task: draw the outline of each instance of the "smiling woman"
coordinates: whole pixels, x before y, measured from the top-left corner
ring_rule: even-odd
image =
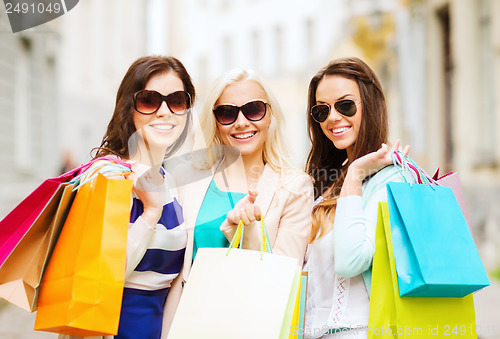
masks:
[[[177,199],[177,192],[171,177],[162,167],[162,160],[178,150],[186,138],[191,121],[191,113],[192,101],[195,97],[195,90],[189,75],[180,61],[173,57],[149,56],[138,59],[132,64],[125,75],[118,89],[115,109],[95,158],[112,155],[130,163],[133,171],[133,191],[127,240],[127,252],[125,281],[118,333],[114,338],[119,339],[133,338],[156,339],[166,335],[168,328],[163,326],[163,318],[170,319],[177,299],[172,299],[169,292],[172,282],[179,276],[183,263],[187,237],[182,214],[182,209]]]
[[[199,116],[203,147],[209,146],[205,161],[193,161],[179,170],[180,176],[204,179],[179,187],[180,202],[186,201],[184,213],[186,227],[188,231],[188,242],[182,278],[187,279],[190,268],[199,248],[206,247],[227,247],[235,232],[240,219],[244,222],[243,249],[260,250],[260,219],[264,215],[269,237],[274,253],[297,258],[301,264],[303,260],[311,223],[310,216],[313,200],[311,178],[302,171],[293,167],[288,160],[288,151],[282,135],[283,115],[276,100],[257,74],[249,70],[233,70],[219,77],[210,89]]]

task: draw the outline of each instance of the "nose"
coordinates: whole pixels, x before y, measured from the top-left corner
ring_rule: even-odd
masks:
[[[235,127],[237,128],[241,128],[249,125],[249,121],[247,119],[243,114],[241,110],[239,110],[238,114],[237,119],[235,122]]]
[[[160,117],[170,115],[172,114],[170,110],[165,101],[162,101],[162,102],[159,109],[157,110],[156,115]]]
[[[329,113],[327,120],[329,120],[334,122],[338,122],[338,121],[342,120],[343,116],[342,114],[341,114],[332,106]]]

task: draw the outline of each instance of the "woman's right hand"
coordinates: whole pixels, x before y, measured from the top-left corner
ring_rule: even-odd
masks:
[[[227,220],[230,224],[237,225],[242,220],[245,225],[247,225],[256,220],[261,220],[261,211],[259,206],[255,204],[255,200],[258,194],[259,193],[255,190],[250,189],[248,194],[238,202],[232,210],[228,212],[227,216]]]
[[[163,179],[159,168],[152,168],[146,165],[137,163],[132,161],[128,161],[132,166],[132,172],[128,178],[133,180],[133,188],[134,192],[143,204],[144,209],[141,216],[146,223],[150,225],[156,225],[163,211],[163,204],[161,194]]]

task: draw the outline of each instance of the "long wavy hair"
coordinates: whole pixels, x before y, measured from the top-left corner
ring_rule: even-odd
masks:
[[[190,76],[182,63],[174,57],[168,56],[146,56],[138,59],[130,66],[121,83],[117,91],[116,102],[114,112],[100,146],[94,149],[96,153],[95,158],[101,157],[107,155],[115,155],[121,158],[127,159],[136,152],[136,146],[132,142],[129,146],[129,139],[136,131],[133,119],[133,99],[134,93],[144,89],[147,83],[152,77],[163,73],[174,72],[181,80],[184,86],[184,90],[189,94],[191,99],[190,108],[192,108],[195,97],[195,89]],[[192,123],[192,116],[191,109],[189,109],[185,126],[183,131],[179,137],[172,145],[168,147],[165,154],[165,158],[176,152],[181,146],[187,137],[188,131]]]
[[[264,144],[263,155],[262,155],[264,163],[269,164],[274,170],[279,171],[293,168],[290,161],[289,152],[283,137],[284,116],[278,102],[272,93],[255,71],[244,69],[234,69],[222,75],[214,82],[200,111],[199,120],[204,140],[198,140],[199,145],[205,144],[209,146],[222,144],[219,134],[215,117],[213,113],[213,109],[215,104],[227,86],[231,84],[248,80],[252,80],[258,83],[265,93],[268,106],[268,110],[266,114],[270,114],[271,120],[267,138]]]
[[[349,165],[356,159],[379,149],[382,143],[387,143],[388,133],[388,120],[386,103],[381,84],[373,70],[364,62],[358,58],[342,58],[331,61],[327,66],[323,68],[311,79],[308,92],[307,119],[309,137],[312,145],[307,157],[306,172],[314,178],[315,199],[323,194],[323,201],[316,205],[313,210],[310,242],[326,234],[332,227],[338,198]],[[314,121],[310,113],[311,109],[316,103],[316,93],[318,85],[324,78],[333,75],[341,76],[356,81],[361,96],[362,118],[359,133],[354,144],[351,158],[347,160],[347,153],[345,149],[337,149],[322,131],[320,124]],[[325,196],[325,192],[331,185],[332,189]]]

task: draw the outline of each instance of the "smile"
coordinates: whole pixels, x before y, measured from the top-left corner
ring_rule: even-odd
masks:
[[[176,125],[168,124],[156,124],[152,125],[149,125],[153,128],[160,130],[172,130],[175,126]]]
[[[241,140],[248,139],[254,136],[257,132],[255,131],[251,132],[250,132],[235,134],[231,134],[231,135],[233,138]]]
[[[334,128],[330,129],[330,130],[334,136],[339,136],[343,135],[352,128],[349,126],[344,126],[342,127]]]

